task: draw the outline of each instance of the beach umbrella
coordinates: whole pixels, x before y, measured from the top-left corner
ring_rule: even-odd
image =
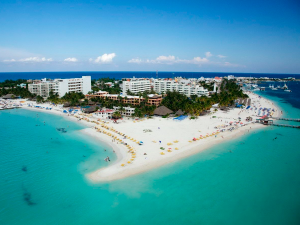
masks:
[[[163,152],[159,153],[162,155],[165,155],[165,153]]]
[[[120,165],[124,167],[125,165],[126,164],[122,164]]]

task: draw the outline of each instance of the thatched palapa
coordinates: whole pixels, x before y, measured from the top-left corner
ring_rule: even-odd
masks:
[[[15,97],[15,95],[13,94],[8,94],[1,97],[4,99],[14,99]]]
[[[96,108],[98,107],[96,106],[91,106],[88,108],[84,108],[82,109],[84,113],[92,113],[98,110]]]
[[[154,115],[165,116],[165,115],[173,113],[173,111],[164,106],[161,106],[157,108],[154,110]]]
[[[69,102],[65,102],[63,105],[63,107],[70,107],[70,103]]]
[[[175,115],[179,115],[179,116],[184,114],[184,113],[180,108],[175,114]]]

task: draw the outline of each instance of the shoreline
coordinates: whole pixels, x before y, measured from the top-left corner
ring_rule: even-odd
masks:
[[[85,175],[87,181],[94,183],[107,182],[124,178],[138,174],[172,163],[199,153],[223,142],[233,140],[251,131],[264,128],[265,126],[255,123],[251,123],[241,126],[237,126],[235,130],[216,133],[210,133],[216,129],[210,126],[213,126],[228,124],[232,119],[234,122],[234,117],[241,116],[244,120],[246,116],[253,116],[250,111],[242,110],[235,108],[226,113],[220,110],[216,113],[199,117],[199,119],[193,121],[189,120],[177,121],[155,117],[154,119],[143,119],[139,121],[129,120],[125,120],[118,124],[106,123],[101,124],[94,120],[95,124],[88,122],[83,119],[79,122],[77,117],[67,115],[54,109],[50,110],[21,106],[26,109],[56,114],[75,122],[82,124],[87,127],[81,130],[84,135],[88,135],[109,146],[115,151],[117,158],[109,166],[95,170],[95,171]],[[250,93],[252,99],[256,99],[258,104],[262,104],[275,109],[274,117],[279,116],[281,110],[278,106],[268,99],[263,97],[259,98],[256,93]],[[193,137],[198,137],[199,133],[203,134],[207,133],[208,138],[204,137],[201,141],[199,138],[195,141],[190,141]],[[136,140],[144,141],[144,145],[138,145]],[[146,127],[152,132],[143,132]],[[159,149],[170,147],[168,151]],[[136,137],[134,141],[129,138],[132,136]],[[213,119],[211,115],[215,115],[217,118]],[[168,147],[164,144],[168,142]]]
[[[249,130],[248,127],[244,127],[238,130],[233,132],[227,133],[223,135],[224,139],[218,139],[213,142],[211,141],[204,144],[203,143],[199,144],[187,149],[184,149],[181,153],[169,157],[164,159],[158,160],[155,164],[151,163],[145,164],[141,167],[131,168],[119,172],[114,174],[109,174],[109,170],[111,166],[116,165],[114,164],[108,167],[102,168],[91,173],[86,175],[87,179],[93,183],[112,181],[121,179],[140,174],[169,164],[174,163],[180,160],[202,152],[210,148],[219,144],[239,138],[243,135],[248,133],[247,130],[257,131],[257,130],[265,128],[265,127],[259,124],[253,124]],[[240,132],[244,130],[246,132]]]
[[[93,183],[105,182],[110,181],[121,179],[131,176],[143,173],[148,171],[165,165],[171,163],[178,161],[181,159],[186,158],[204,151],[216,145],[220,144],[225,141],[230,141],[240,137],[245,134],[247,130],[256,130],[266,128],[265,126],[257,123],[252,123],[250,129],[246,126],[241,127],[237,130],[233,130],[232,132],[228,132],[222,133],[223,138],[216,138],[210,137],[202,142],[200,143],[192,143],[191,145],[187,145],[183,147],[181,152],[175,155],[170,156],[166,158],[159,159],[154,162],[149,162],[142,165],[130,168],[124,169],[114,168],[113,172],[111,169],[117,165],[115,164],[108,167],[97,170],[86,175],[87,179]],[[276,110],[276,114],[273,116],[279,116],[279,107],[267,98],[261,97],[261,101],[262,100],[272,105]],[[252,93],[256,97],[260,96],[258,94]],[[207,115],[202,117],[208,117]],[[118,165],[119,168],[121,167]]]

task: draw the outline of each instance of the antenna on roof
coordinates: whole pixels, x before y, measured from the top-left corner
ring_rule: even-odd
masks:
[[[158,70],[156,70],[156,80],[158,77]]]

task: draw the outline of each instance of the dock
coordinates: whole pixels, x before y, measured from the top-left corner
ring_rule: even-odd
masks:
[[[269,124],[267,125],[282,127],[296,128],[300,128],[300,126],[291,125],[283,124]]]
[[[8,107],[0,108],[0,110],[6,110],[18,108],[22,108],[18,106],[13,106],[15,107]]]
[[[272,116],[273,119],[280,120],[291,121],[300,122],[300,119],[287,118],[273,117]]]

